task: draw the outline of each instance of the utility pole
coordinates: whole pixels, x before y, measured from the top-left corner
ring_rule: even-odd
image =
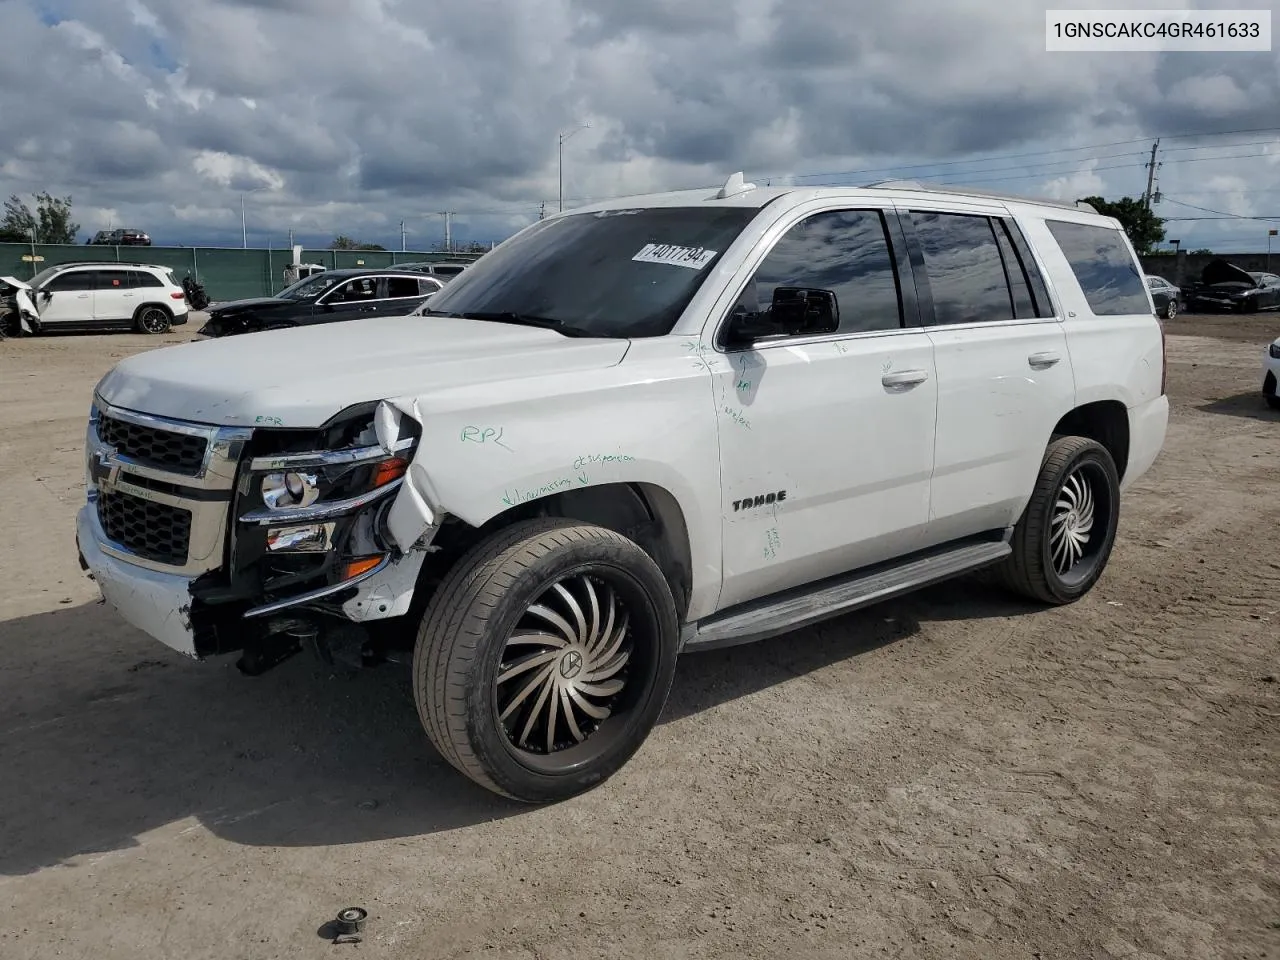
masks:
[[[562,131],[559,135],[559,209],[563,212],[563,148],[565,141],[583,129],[591,127],[589,120],[579,124],[575,129],[567,133]]]
[[[294,245],[294,232],[293,228],[289,228],[289,237],[288,244],[291,251]]]
[[[406,237],[405,220],[400,220],[400,228],[402,244],[401,251],[403,252],[407,251],[407,241]]]
[[[245,195],[242,191],[241,196],[242,232],[242,248],[247,249],[247,234],[245,216]]]
[[[1159,138],[1154,143],[1152,147],[1150,160],[1147,165],[1148,173],[1148,177],[1146,189],[1143,195],[1143,203],[1146,209],[1150,212],[1152,198],[1154,179],[1157,165],[1156,161],[1156,157],[1159,144]]]
[[[452,252],[451,231],[451,218],[455,212],[440,211],[439,213],[445,218],[445,252]]]

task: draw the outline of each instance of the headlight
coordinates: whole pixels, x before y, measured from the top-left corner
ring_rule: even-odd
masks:
[[[1269,347],[1269,355],[1271,358],[1280,359],[1280,342],[1273,342]]]

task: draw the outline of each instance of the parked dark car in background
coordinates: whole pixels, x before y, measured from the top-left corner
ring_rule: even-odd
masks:
[[[140,230],[126,228],[112,231],[112,244],[117,245],[130,245],[151,246],[152,242],[148,234]]]
[[[218,337],[289,327],[335,322],[374,316],[397,316],[409,314],[444,285],[441,279],[401,269],[347,269],[325,271],[300,280],[273,297],[249,299],[213,304],[209,312],[209,320],[198,332],[201,336]]]
[[[1206,265],[1202,272],[1200,281],[1184,289],[1184,304],[1188,311],[1214,312],[1223,311],[1247,313],[1280,308],[1280,277],[1270,273],[1249,272],[1219,257]]]
[[[1145,279],[1152,296],[1156,314],[1165,319],[1173,319],[1177,315],[1179,307],[1180,289],[1163,278],[1155,275],[1146,275]]]
[[[152,241],[148,234],[140,230],[126,228],[107,231],[99,231],[85,244],[92,245],[102,245],[129,246],[133,245],[146,246],[152,246]]]
[[[423,262],[397,263],[394,267],[399,270],[405,270],[437,277],[443,282],[447,282],[462,272],[468,266],[470,262],[444,262],[427,261]]]

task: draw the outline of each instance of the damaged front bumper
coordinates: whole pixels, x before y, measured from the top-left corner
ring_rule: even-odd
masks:
[[[348,435],[348,445],[299,451],[295,445],[319,438],[307,433],[216,427],[166,419],[116,408],[99,400],[91,412],[87,438],[87,502],[77,517],[77,542],[82,565],[96,579],[104,598],[127,622],[178,652],[196,659],[273,644],[283,630],[295,637],[317,636],[343,621],[357,624],[406,614],[437,523],[413,483],[407,460],[414,439],[400,436],[402,416],[385,408],[361,414],[352,422],[369,424],[351,445],[352,424],[343,420],[320,436]]]
[[[100,545],[106,538],[92,504],[81,507],[78,515],[76,540],[81,562],[97,583],[104,599],[131,625],[178,652],[192,658],[199,658],[191,618],[192,597],[190,591],[192,578],[150,570],[118,559],[103,552]]]

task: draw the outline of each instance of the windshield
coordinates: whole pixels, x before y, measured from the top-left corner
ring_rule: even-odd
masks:
[[[44,269],[37,273],[27,282],[31,286],[33,290],[38,289],[40,286],[61,269],[61,265],[56,265]]]
[[[541,222],[466,268],[430,301],[429,313],[515,318],[528,317],[596,337],[650,337],[667,335],[720,256],[759,211],[752,207],[671,207],[582,213]]]
[[[303,279],[286,288],[276,295],[278,298],[299,301],[316,299],[329,289],[348,278],[328,273],[319,273]]]

